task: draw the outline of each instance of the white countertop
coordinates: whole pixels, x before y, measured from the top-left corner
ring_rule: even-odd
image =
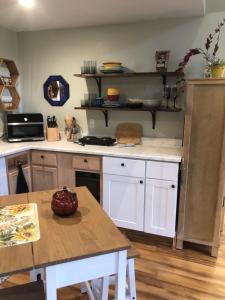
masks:
[[[176,139],[154,138],[142,138],[142,145],[137,145],[134,147],[127,147],[120,145],[116,145],[111,147],[103,146],[98,146],[90,145],[82,146],[71,142],[67,142],[64,138],[62,140],[53,142],[44,141],[36,142],[8,143],[9,142],[0,141],[0,157],[2,157],[24,151],[33,149],[42,150],[64,152],[84,154],[100,155],[118,157],[144,159],[173,162],[180,162],[182,154],[181,140]]]

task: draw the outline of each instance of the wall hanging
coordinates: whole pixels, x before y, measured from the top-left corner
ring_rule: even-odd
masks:
[[[48,78],[44,84],[44,96],[50,105],[55,106],[63,106],[69,98],[69,85],[62,76],[58,75],[53,75]]]

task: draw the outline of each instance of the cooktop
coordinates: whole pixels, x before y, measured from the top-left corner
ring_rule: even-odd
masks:
[[[109,146],[113,146],[115,144],[116,140],[116,139],[109,137],[101,137],[101,138],[93,136],[84,136],[78,140],[79,144],[83,145],[83,146],[87,144],[88,145],[96,145]]]

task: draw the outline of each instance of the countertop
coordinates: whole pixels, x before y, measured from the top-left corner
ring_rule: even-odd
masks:
[[[71,153],[86,154],[98,155],[115,157],[119,157],[141,159],[162,161],[175,162],[181,162],[182,153],[181,140],[176,139],[154,138],[142,138],[142,144],[131,147],[126,147],[122,145],[116,145],[111,147],[103,146],[99,146],[89,145],[83,146],[70,142],[66,141],[64,137],[60,141],[50,142],[46,141],[32,142],[10,143],[4,141],[0,141],[0,157],[2,157],[24,151],[33,149],[40,150],[63,152]]]

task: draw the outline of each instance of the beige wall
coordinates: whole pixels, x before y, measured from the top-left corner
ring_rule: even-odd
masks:
[[[203,45],[205,37],[225,15],[225,13],[207,14],[204,18],[194,18],[157,21],[138,24],[106,26],[87,28],[19,33],[19,52],[21,64],[23,109],[27,112],[42,112],[44,116],[56,114],[61,130],[64,126],[63,118],[67,114],[73,114],[78,120],[84,131],[92,134],[113,135],[117,124],[125,121],[140,122],[143,126],[145,136],[176,137],[182,137],[182,129],[183,117],[182,113],[157,113],[156,130],[151,129],[150,114],[146,112],[110,112],[110,125],[107,129],[104,125],[103,116],[100,112],[73,111],[74,106],[80,106],[80,101],[87,90],[87,84],[90,92],[96,91],[94,81],[75,78],[73,73],[79,73],[83,60],[97,60],[99,64],[104,61],[121,61],[126,66],[135,71],[153,71],[155,67],[154,54],[157,49],[171,49],[171,55],[169,70],[175,70],[179,60],[181,60],[187,49]],[[109,86],[120,88],[122,97],[158,97],[162,95],[162,89],[159,79],[151,78],[131,79],[105,79],[104,91]],[[51,107],[43,97],[43,84],[49,75],[62,75],[70,85],[70,100],[62,107]],[[195,57],[187,67],[187,76],[202,76],[204,65],[202,57]],[[220,54],[225,58],[225,36],[224,32],[221,36],[221,43]],[[94,129],[89,128],[90,120],[94,120]]]
[[[12,59],[15,61],[19,69],[18,52],[18,44],[17,35],[16,33],[6,29],[0,27],[0,58],[5,58]],[[3,128],[3,121],[5,117],[5,115],[4,113],[0,113],[0,134],[2,134]]]

